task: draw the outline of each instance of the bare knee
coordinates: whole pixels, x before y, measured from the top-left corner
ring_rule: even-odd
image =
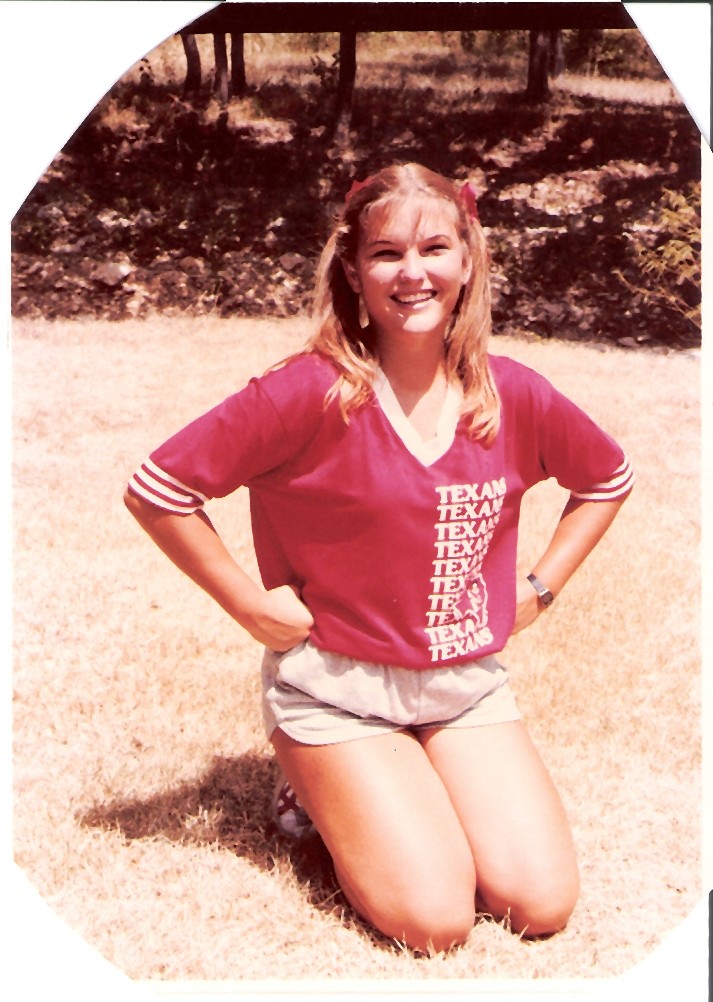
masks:
[[[464,881],[463,886],[451,891],[435,886],[420,889],[415,885],[406,890],[384,887],[381,893],[368,895],[337,874],[343,891],[357,912],[384,935],[399,941],[414,950],[428,954],[442,952],[465,942],[473,927],[475,919],[474,887],[471,881]]]
[[[430,953],[443,952],[462,944],[466,941],[473,927],[475,919],[474,895],[469,901],[447,903],[445,907],[434,902],[420,903],[417,908],[406,910],[400,922],[403,932],[394,936],[413,949],[421,952]]]
[[[508,917],[511,930],[526,937],[547,936],[559,932],[567,925],[578,899],[579,889],[578,879],[574,878],[563,882],[554,882],[542,887],[522,887],[510,893],[501,893],[488,901],[488,906],[497,917]]]
[[[559,932],[567,925],[577,900],[560,899],[544,900],[516,905],[510,911],[510,920],[513,931],[527,937],[547,936]]]

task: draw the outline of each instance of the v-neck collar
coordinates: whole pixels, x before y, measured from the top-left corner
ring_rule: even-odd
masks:
[[[374,392],[379,406],[395,432],[408,451],[425,466],[430,466],[443,456],[450,448],[453,443],[461,412],[463,394],[459,385],[449,382],[437,424],[435,436],[427,442],[423,440],[404,412],[383,370],[377,366],[374,382]]]

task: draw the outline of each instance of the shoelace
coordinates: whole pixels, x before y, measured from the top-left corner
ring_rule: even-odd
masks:
[[[312,826],[312,822],[305,809],[290,786],[287,780],[284,781],[275,802],[275,814],[278,825],[284,833],[296,838],[302,837]]]

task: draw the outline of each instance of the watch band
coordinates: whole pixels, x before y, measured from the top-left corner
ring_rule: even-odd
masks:
[[[533,586],[543,607],[548,607],[554,600],[554,596],[550,590],[533,574],[528,574],[527,579]]]

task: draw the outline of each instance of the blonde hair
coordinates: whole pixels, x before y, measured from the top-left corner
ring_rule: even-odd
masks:
[[[328,401],[338,396],[344,418],[348,421],[350,412],[370,399],[378,360],[375,344],[368,327],[361,327],[359,297],[352,289],[345,275],[343,262],[354,265],[360,238],[370,213],[377,207],[392,209],[414,197],[446,201],[455,211],[457,229],[472,262],[471,274],[461,293],[446,340],[446,365],[448,378],[460,380],[464,395],[464,415],[468,418],[470,435],[489,444],[497,433],[500,421],[500,401],[488,363],[487,346],[491,331],[491,305],[489,279],[489,256],[484,233],[477,219],[470,218],[465,201],[454,183],[418,164],[411,163],[387,167],[353,188],[337,218],[333,231],[323,251],[318,268],[312,314],[315,330],[306,348],[331,359],[341,375],[328,396]]]

